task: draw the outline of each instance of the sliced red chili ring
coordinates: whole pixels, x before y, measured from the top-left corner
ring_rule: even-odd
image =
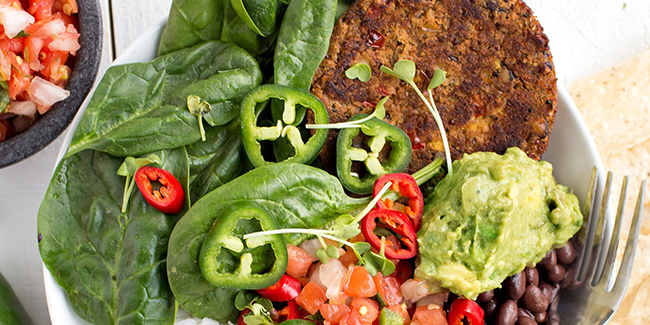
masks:
[[[274,302],[282,302],[291,300],[298,296],[300,292],[301,288],[301,283],[296,279],[288,275],[284,274],[279,281],[272,285],[266,288],[262,289],[256,290],[258,294],[264,298],[266,298]]]
[[[384,240],[384,247],[385,257],[392,259],[406,259],[414,257],[417,253],[417,237],[410,220],[405,214],[399,211],[386,209],[373,209],[361,220],[361,231],[366,240],[374,249],[381,250],[382,241],[374,231],[379,227],[384,228],[390,231],[396,235],[392,240]],[[381,220],[378,225],[377,219]]]
[[[463,298],[458,298],[452,302],[449,312],[448,316],[448,320],[450,325],[461,325],[465,324],[476,325],[484,325],[484,310],[475,302],[471,300]]]
[[[145,166],[138,169],[135,174],[135,180],[138,187],[147,202],[152,206],[163,213],[174,214],[180,212],[183,208],[185,199],[185,195],[182,187],[178,181],[170,172],[162,169],[149,166]],[[162,186],[158,189],[153,189],[152,182],[157,182]]]
[[[388,174],[378,178],[374,185],[373,192],[373,196],[376,196],[387,182],[391,182],[390,190],[397,192],[400,196],[408,198],[408,206],[406,206],[404,213],[409,217],[413,225],[413,229],[417,232],[420,228],[424,204],[423,196],[420,189],[415,180],[411,175],[404,173],[394,173],[392,174]],[[378,208],[388,209],[392,209],[392,201],[389,199],[379,200],[377,204]]]

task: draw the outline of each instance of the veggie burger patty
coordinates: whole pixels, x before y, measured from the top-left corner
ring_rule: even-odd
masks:
[[[414,82],[424,90],[437,68],[447,72],[447,80],[435,90],[433,96],[447,131],[452,158],[459,159],[465,153],[480,151],[504,152],[508,147],[519,147],[536,160],[546,150],[556,108],[557,92],[554,68],[547,38],[529,7],[520,0],[357,0],[336,25],[331,39],[329,51],[313,78],[312,92],[322,100],[329,112],[331,122],[342,122],[359,113],[370,113],[381,97],[388,96],[386,121],[403,129],[411,138],[413,151],[408,173],[420,169],[435,158],[444,156],[443,144],[434,119],[413,89],[406,83],[379,71],[382,64],[391,67],[400,59],[414,60],[418,71]],[[366,63],[372,68],[372,78],[367,82],[347,79],[345,70],[358,63]],[[326,169],[333,170],[337,131],[330,131],[321,158]]]

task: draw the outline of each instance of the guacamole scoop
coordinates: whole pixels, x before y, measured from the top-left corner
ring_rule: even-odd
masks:
[[[422,227],[418,234],[420,261],[415,271],[416,277],[447,288],[454,293],[474,300],[479,293],[500,287],[505,278],[539,262],[550,249],[561,246],[579,230],[583,220],[577,197],[568,191],[566,187],[555,183],[550,162],[530,160],[519,148],[510,148],[502,155],[485,152],[470,154],[453,163],[453,177],[447,176],[439,183],[427,200],[424,210]]]

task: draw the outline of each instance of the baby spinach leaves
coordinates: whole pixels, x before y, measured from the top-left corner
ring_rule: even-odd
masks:
[[[38,231],[42,237],[39,248],[43,261],[57,282],[65,291],[73,308],[79,316],[93,324],[173,323],[175,313],[174,299],[166,277],[166,260],[168,239],[174,225],[183,212],[176,215],[167,215],[150,206],[138,191],[133,192],[127,212],[121,213],[124,179],[116,174],[124,159],[92,150],[86,150],[62,160],[56,170],[38,213]],[[188,182],[187,154],[184,148],[155,152],[162,162],[161,167],[173,173],[185,188]]]
[[[265,37],[271,34],[275,30],[276,10],[276,0],[230,0],[231,5],[243,22],[254,31],[258,34]]]
[[[188,95],[197,95],[210,104],[212,109],[204,118],[212,125],[227,123],[238,115],[239,102],[246,92],[261,83],[261,73],[255,59],[242,49],[219,41],[213,41],[166,55],[147,63],[137,63],[111,67],[97,88],[72,140],[68,155],[90,148],[106,152],[116,156],[135,156],[162,149],[169,149],[193,143],[200,138],[196,119],[186,108]]]
[[[337,0],[292,0],[287,9],[278,36],[274,59],[274,82],[278,84],[308,90],[316,70],[325,56],[329,47],[329,42],[335,20]]]
[[[234,202],[244,200],[255,201],[261,206],[284,227],[319,229],[326,227],[342,214],[357,210],[364,206],[367,200],[350,198],[346,194],[337,179],[320,169],[301,164],[279,163],[257,168],[237,178],[205,195],[186,213],[173,230],[170,240],[168,259],[168,274],[170,286],[181,306],[196,317],[209,317],[221,322],[235,321],[238,312],[234,306],[234,300],[240,290],[218,288],[213,286],[203,278],[199,265],[193,261],[198,260],[203,240],[210,229],[218,212]],[[293,243],[299,243],[309,236],[304,234],[286,234],[285,241]]]

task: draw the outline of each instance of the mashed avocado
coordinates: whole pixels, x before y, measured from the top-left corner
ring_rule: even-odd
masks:
[[[530,159],[519,148],[509,148],[504,155],[482,152],[471,154],[453,163],[453,177],[445,177],[427,199],[424,211],[422,227],[418,234],[420,262],[415,271],[415,276],[448,288],[453,292],[474,300],[479,293],[499,287],[505,278],[539,262],[551,248],[562,245],[579,230],[583,219],[576,196],[568,192],[566,187],[555,183],[550,163]]]

